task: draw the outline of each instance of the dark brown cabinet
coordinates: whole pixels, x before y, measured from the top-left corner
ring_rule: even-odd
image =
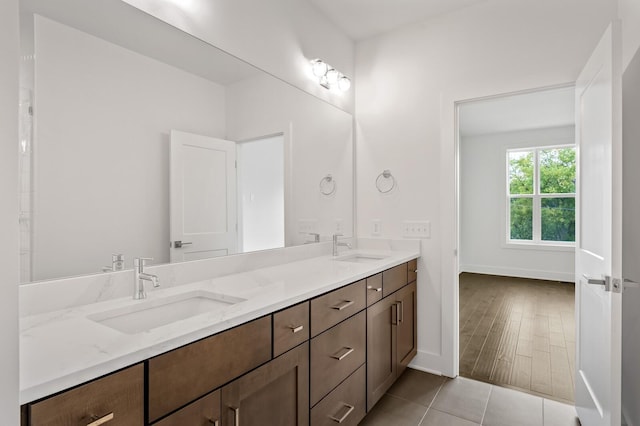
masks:
[[[305,426],[309,424],[309,344],[305,343],[232,382],[222,388],[222,419],[221,426],[261,426],[265,425],[276,426]]]
[[[154,426],[220,426],[220,391],[218,390],[201,398],[167,417],[154,424]]]
[[[393,293],[367,309],[367,410],[371,409],[406,368],[417,352],[417,332],[416,303],[417,287],[415,281]],[[398,285],[396,280],[394,287]]]

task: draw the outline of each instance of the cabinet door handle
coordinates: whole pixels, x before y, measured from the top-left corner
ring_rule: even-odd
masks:
[[[219,426],[219,420],[215,419],[217,420],[209,419],[209,423],[213,425],[214,426]]]
[[[354,304],[356,302],[352,301],[345,300],[345,301],[333,306],[331,306],[331,310],[332,309],[340,311],[343,310],[348,307]]]
[[[342,423],[352,412],[355,408],[354,406],[346,403],[342,403],[343,405],[344,406],[340,409],[342,410],[343,408],[347,408],[347,410],[341,417],[337,417],[337,412],[336,415],[329,415],[329,418],[334,421],[338,423]]]
[[[398,324],[399,310],[399,305],[398,303],[394,303],[391,305],[394,309],[392,310],[391,317],[391,321],[392,325],[396,325]]]
[[[354,352],[354,349],[349,347],[343,347],[340,351],[333,355],[331,355],[331,357],[339,361],[340,361],[349,355]]]
[[[238,407],[234,407],[230,406],[229,408],[234,412],[234,426],[240,426],[240,408]]]
[[[114,419],[114,413],[112,412],[100,417],[98,416],[91,416],[91,418],[92,422],[87,424],[87,426],[99,426],[104,424]]]
[[[401,323],[403,322],[404,318],[404,314],[403,301],[399,301],[397,302],[398,306],[398,322]]]
[[[291,328],[292,333],[296,333],[302,331],[304,328],[303,324],[298,326],[289,326],[290,330]]]
[[[372,291],[381,292],[382,290],[382,288],[381,287],[377,288],[375,288],[372,286],[368,286],[367,288]]]

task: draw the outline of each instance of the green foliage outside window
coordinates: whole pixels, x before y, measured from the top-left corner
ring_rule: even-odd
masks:
[[[541,149],[537,150],[539,183],[538,188],[538,194],[571,194],[571,197],[546,197],[542,196],[539,200],[540,204],[540,240],[570,242],[575,241],[575,177],[576,166],[575,161],[575,149],[571,147],[562,148]],[[515,240],[533,240],[533,205],[535,192],[534,183],[536,178],[535,157],[535,151],[517,151],[509,152],[509,194],[522,196],[510,198],[510,239]]]

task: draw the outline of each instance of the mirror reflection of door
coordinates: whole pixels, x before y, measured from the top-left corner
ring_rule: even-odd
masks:
[[[243,142],[237,144],[237,152],[238,168],[237,172],[238,192],[238,251],[245,252],[283,247],[285,243],[284,190],[284,140],[283,135],[276,135]]]
[[[194,260],[227,255],[237,253],[236,188],[236,144],[230,141],[172,130],[171,135],[170,170],[170,262]]]

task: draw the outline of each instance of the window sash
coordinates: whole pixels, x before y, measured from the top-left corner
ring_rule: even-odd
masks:
[[[575,241],[564,241],[542,240],[542,226],[541,207],[543,198],[576,198],[576,193],[540,193],[540,175],[539,152],[543,150],[570,148],[575,148],[575,145],[567,144],[562,145],[557,145],[531,148],[513,149],[508,149],[506,153],[506,211],[506,237],[507,243],[541,245],[575,246]],[[508,155],[513,152],[533,152],[533,194],[510,194],[510,156]],[[533,211],[532,236],[532,240],[511,239],[511,199],[528,198],[532,199]]]

